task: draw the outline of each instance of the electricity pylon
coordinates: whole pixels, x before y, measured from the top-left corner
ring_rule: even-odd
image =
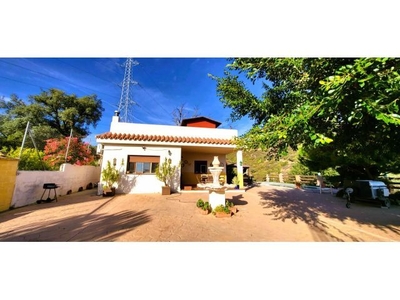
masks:
[[[131,58],[127,58],[126,62],[124,63],[125,69],[124,78],[122,84],[122,88],[120,100],[118,110],[120,113],[120,117],[122,122],[133,122],[133,106],[137,103],[132,99],[131,84],[137,84],[137,82],[132,80],[132,66],[138,65],[139,63]]]

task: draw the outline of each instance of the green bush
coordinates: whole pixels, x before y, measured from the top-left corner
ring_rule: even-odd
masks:
[[[198,199],[197,203],[196,201],[196,206],[199,208],[203,208],[205,204],[203,200],[202,199]]]
[[[223,205],[219,205],[217,206],[216,206],[213,212],[215,214],[217,212],[224,212],[228,214],[230,213],[230,211],[229,207]]]
[[[23,148],[18,166],[19,171],[20,170],[27,170],[25,171],[39,170],[43,171],[44,170],[51,170],[51,168],[47,162],[43,161],[44,153],[43,151],[37,151],[36,149],[32,148]],[[19,157],[21,147],[19,147],[14,150],[15,149],[11,149],[7,154],[8,157],[17,158]]]

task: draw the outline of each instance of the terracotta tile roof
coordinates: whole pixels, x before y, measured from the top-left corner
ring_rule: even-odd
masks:
[[[200,144],[228,145],[233,145],[230,139],[207,138],[199,137],[189,137],[173,136],[151,135],[139,134],[117,133],[108,132],[95,136],[99,139],[114,140],[141,141],[152,142],[162,142],[177,143]]]

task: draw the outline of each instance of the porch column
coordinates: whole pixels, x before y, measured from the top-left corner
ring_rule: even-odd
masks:
[[[240,189],[244,188],[243,175],[243,159],[242,150],[238,150],[240,151],[237,151],[237,177],[239,181],[239,187]]]

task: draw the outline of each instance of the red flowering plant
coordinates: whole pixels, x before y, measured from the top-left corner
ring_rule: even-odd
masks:
[[[76,137],[69,138],[69,137],[57,139],[52,139],[46,140],[46,144],[44,150],[44,160],[54,169],[58,169],[62,163],[68,163],[74,165],[94,165],[98,159],[98,157],[95,153],[94,147],[93,147],[88,143],[82,141]],[[66,155],[67,148],[69,153]],[[69,148],[68,143],[70,139]]]

